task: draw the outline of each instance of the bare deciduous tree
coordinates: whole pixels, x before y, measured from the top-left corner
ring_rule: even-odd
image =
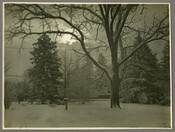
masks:
[[[21,37],[22,45],[26,37],[33,35],[37,35],[45,33],[49,34],[53,34],[56,36],[61,36],[65,34],[71,35],[75,39],[79,42],[83,50],[88,58],[99,68],[105,73],[110,81],[112,94],[111,95],[111,107],[120,106],[119,101],[119,90],[121,79],[119,75],[119,70],[121,65],[133,55],[137,50],[144,45],[157,40],[166,40],[169,35],[168,14],[161,19],[153,18],[152,27],[148,27],[146,23],[141,30],[131,23],[134,23],[134,16],[143,14],[144,5],[122,4],[115,4],[83,5],[75,5],[63,4],[65,5],[55,4],[48,5],[42,4],[43,5],[35,4],[6,4],[5,6],[7,14],[12,14],[19,21],[11,26],[10,25],[5,37],[10,40],[15,37]],[[101,65],[95,60],[86,46],[86,40],[91,31],[93,31],[96,30],[95,35],[95,39],[101,39],[99,34],[103,31],[105,32],[105,37],[109,46],[110,51],[111,55],[112,71],[112,75]],[[119,59],[119,46],[122,53],[122,49],[121,40],[129,33],[137,32],[139,31],[142,35],[142,41],[137,47],[132,49],[131,52],[124,57]],[[37,22],[41,26],[43,30],[42,30],[33,24]],[[141,13],[136,14],[139,8]]]
[[[63,72],[64,84],[64,94],[65,98],[68,98],[68,89],[69,81],[71,73],[71,67],[73,63],[72,57],[68,56],[68,54],[65,48],[63,55],[62,53],[62,58],[61,56],[62,60],[62,67],[61,68]],[[65,109],[68,110],[68,103],[66,99],[65,102],[66,100],[65,105]]]

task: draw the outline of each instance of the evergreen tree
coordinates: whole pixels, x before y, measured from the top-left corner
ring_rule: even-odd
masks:
[[[32,88],[31,93],[36,93],[34,98],[40,99],[41,101],[41,103],[45,103],[47,99],[48,101],[49,99],[50,103],[55,103],[56,99],[59,95],[59,93],[58,89],[60,84],[60,80],[62,76],[62,74],[60,71],[61,62],[60,64],[60,58],[58,58],[56,42],[52,42],[48,35],[44,34],[42,36],[38,38],[38,42],[37,42],[33,44],[34,48],[34,49],[31,53],[31,54],[33,57],[31,59],[33,66],[30,70],[29,68],[29,74],[28,72],[31,81],[33,85],[33,90]]]
[[[167,44],[164,46],[163,53],[163,58],[162,56],[160,64],[161,70],[161,75],[160,73],[161,79],[161,80],[159,84],[161,88],[162,95],[161,96],[161,102],[159,102],[163,105],[170,105],[170,57],[169,44]]]
[[[125,66],[129,66],[125,69],[124,77],[123,78],[122,85],[121,89],[122,91],[121,95],[125,102],[144,103],[157,103],[158,99],[160,94],[158,86],[156,86],[157,79],[155,76],[158,74],[159,70],[159,69],[157,61],[156,54],[153,54],[151,50],[148,45],[144,45],[125,63]],[[135,45],[133,46],[137,46],[141,41],[141,38],[140,33],[139,33],[135,40]]]
[[[163,57],[161,59],[161,69],[163,74],[164,72],[163,77],[163,78],[167,80],[169,83],[170,77],[170,58],[169,53],[170,55],[169,48],[169,44],[167,44],[164,46],[163,53]]]

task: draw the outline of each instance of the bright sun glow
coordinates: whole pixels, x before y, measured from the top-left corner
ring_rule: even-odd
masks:
[[[72,37],[71,35],[63,35],[61,39],[60,37],[61,42],[64,43],[72,44],[73,43],[77,41],[73,38]]]

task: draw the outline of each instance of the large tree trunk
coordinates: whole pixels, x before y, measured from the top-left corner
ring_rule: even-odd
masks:
[[[120,107],[120,103],[119,99],[120,101],[119,95],[119,91],[120,83],[118,79],[117,78],[116,76],[113,80],[112,84],[111,85],[112,92],[111,97],[111,108],[119,106],[117,107],[122,108]]]
[[[120,103],[119,99],[120,101],[119,94],[120,81],[119,74],[119,68],[117,63],[115,62],[113,65],[113,75],[111,85],[111,92],[112,90],[111,97],[111,108],[119,106],[117,107],[122,108],[120,107]]]

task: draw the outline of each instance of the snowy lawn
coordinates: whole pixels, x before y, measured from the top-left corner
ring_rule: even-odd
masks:
[[[21,104],[13,103],[10,109],[5,110],[5,128],[19,127],[23,128],[24,127],[50,127],[55,128],[55,127],[59,128],[64,127],[161,127],[170,128],[170,107],[166,106],[153,105],[133,104],[121,104],[122,109],[115,108],[111,109],[109,101],[96,101],[86,104],[82,105],[76,104],[69,104],[69,109],[67,112],[64,105],[59,105],[52,107],[47,105],[25,104]]]

